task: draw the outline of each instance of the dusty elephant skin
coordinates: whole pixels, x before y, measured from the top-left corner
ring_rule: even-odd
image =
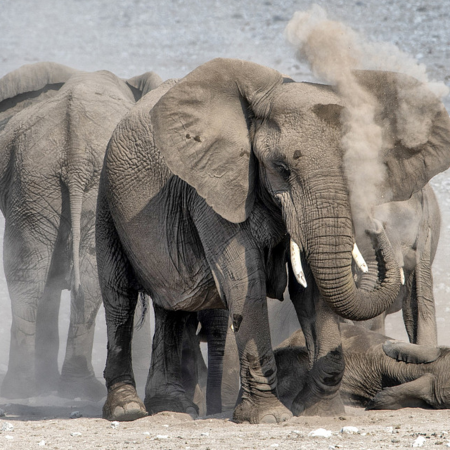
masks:
[[[344,369],[337,314],[353,320],[371,319],[390,306],[399,292],[400,274],[392,248],[380,223],[375,221],[366,232],[381,256],[382,275],[371,290],[356,288],[352,271],[353,226],[342,162],[340,113],[345,107],[332,87],[305,83],[296,83],[274,70],[244,61],[216,59],[197,68],[177,83],[165,84],[145,97],[117,127],[108,147],[99,188],[96,236],[99,276],[108,327],[108,354],[105,372],[109,405],[124,403],[111,388],[119,381],[134,385],[130,356],[133,315],[139,291],[147,292],[162,312],[159,320],[177,321],[181,312],[227,306],[232,322],[239,352],[243,395],[233,414],[236,421],[256,423],[286,420],[291,414],[276,397],[277,372],[269,335],[266,296],[281,298],[288,281],[284,264],[291,239],[294,257],[289,270],[289,291],[305,334],[312,367],[304,389],[292,403],[295,414],[343,411],[343,406],[337,394]],[[425,185],[432,176],[449,166],[450,118],[438,99],[430,112],[428,138],[419,148],[409,149],[396,137],[394,97],[399,84],[412,84],[419,93],[422,88],[419,82],[400,74],[367,71],[358,73],[358,82],[379,100],[380,123],[387,128],[393,149],[384,153],[393,201],[405,200]],[[166,335],[155,342],[163,348],[155,350],[165,358],[151,367],[144,404],[151,410],[153,398],[163,396],[169,404],[188,405],[180,379],[180,337]],[[399,184],[394,175],[398,173],[411,175]],[[301,277],[300,253],[304,265],[306,281]],[[165,380],[156,393],[154,380]],[[171,375],[169,379],[161,376],[162,370]]]
[[[150,73],[131,79],[129,84],[109,72],[86,73],[53,63],[39,63],[24,66],[0,79],[0,207],[5,219],[4,266],[12,307],[11,341],[8,370],[1,387],[1,396],[9,398],[25,398],[57,390],[60,396],[97,400],[105,396],[105,387],[96,379],[91,362],[95,319],[101,300],[96,267],[94,228],[99,178],[107,143],[115,126],[141,95],[140,88],[150,89],[159,83],[157,75]],[[60,376],[57,360],[59,344],[58,321],[61,292],[64,288],[71,290],[71,317],[64,362]]]
[[[404,322],[410,342],[423,345],[437,346],[437,333],[435,307],[433,287],[432,264],[435,256],[439,240],[441,220],[440,212],[436,197],[430,185],[426,185],[422,190],[413,194],[411,198],[405,201],[384,203],[376,207],[374,211],[374,217],[383,223],[388,237],[393,247],[398,264],[403,270],[404,282],[394,303],[389,309],[379,316],[360,324],[371,330],[383,334],[385,333],[384,325],[386,314],[394,313],[402,309]],[[363,282],[365,288],[371,288],[376,281],[376,276],[372,275],[376,272],[377,262],[372,249],[364,249],[361,244],[361,249],[372,277],[366,276]]]
[[[433,347],[395,341],[390,341],[387,336],[367,330],[359,325],[341,324],[342,345],[346,366],[340,389],[340,393],[345,403],[354,406],[363,406],[369,409],[395,409],[416,407],[441,409],[450,408],[450,380],[448,370],[450,362],[450,349],[445,347]],[[275,354],[280,380],[278,390],[280,397],[285,405],[290,406],[296,395],[302,388],[303,381],[308,368],[308,353],[304,346],[305,341],[300,329],[277,348]]]

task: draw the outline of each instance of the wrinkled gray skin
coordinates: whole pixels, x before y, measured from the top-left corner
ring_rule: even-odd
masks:
[[[187,397],[199,407],[201,415],[210,415],[233,410],[236,404],[236,393],[239,389],[239,360],[234,335],[229,328],[230,324],[227,310],[216,309],[201,311],[197,314],[192,314],[185,328],[182,347],[182,378]],[[208,356],[208,366],[206,366],[200,349],[200,342],[207,342]]]
[[[105,373],[108,395],[104,408],[104,418],[128,421],[146,414],[144,406],[135,393],[131,361],[131,347],[133,315],[139,291],[148,293],[160,310],[162,322],[185,311],[227,307],[233,324],[239,355],[243,395],[233,414],[236,421],[255,423],[286,420],[291,414],[276,397],[277,373],[270,341],[266,297],[281,298],[288,282],[285,265],[290,237],[301,247],[308,288],[302,288],[289,268],[289,291],[306,337],[311,367],[304,389],[294,401],[293,413],[336,413],[344,408],[337,393],[344,368],[337,314],[354,321],[373,318],[389,307],[397,296],[400,283],[399,269],[382,226],[369,220],[368,238],[380,253],[381,276],[372,290],[356,288],[352,271],[353,224],[342,160],[340,111],[345,107],[333,87],[293,82],[272,69],[244,61],[216,59],[199,67],[176,84],[164,84],[146,96],[117,127],[108,147],[100,183],[96,235],[98,267],[108,330],[108,353]],[[415,79],[387,72],[359,72],[354,75],[379,101],[379,118],[394,147],[383,155],[393,200],[405,200],[450,164],[450,120],[442,104],[435,98],[435,108],[430,111],[428,141],[411,151],[397,139],[395,126],[396,92],[399,82],[424,90]],[[191,406],[180,383],[180,339],[157,339],[167,359],[149,374],[145,404],[150,409],[155,398],[169,409],[176,403],[186,412]],[[172,374],[174,380],[155,391],[153,382],[164,369]],[[399,184],[392,173],[409,174]]]
[[[389,340],[385,335],[370,331],[359,325],[341,324],[341,332],[343,352],[346,366],[340,389],[341,396],[346,404],[357,406],[363,406],[367,409],[397,409],[411,407],[433,408],[438,409],[450,408],[450,348],[426,346]],[[302,332],[298,330],[274,351],[279,375],[278,392],[283,403],[289,408],[298,392],[302,390],[305,376],[308,369],[308,354]]]
[[[97,276],[94,231],[99,178],[107,143],[117,123],[131,108],[142,93],[140,89],[156,87],[161,81],[157,75],[148,73],[130,80],[130,85],[109,72],[86,73],[53,63],[39,63],[24,66],[0,79],[0,208],[5,218],[4,257],[5,274],[11,300],[12,314],[11,341],[8,370],[1,388],[1,396],[9,398],[23,398],[57,390],[60,396],[98,400],[105,395],[105,388],[95,377],[91,362],[95,318],[101,301]],[[64,288],[71,290],[71,314],[65,357],[60,376],[57,359],[59,343],[58,320],[61,292]]]
[[[411,343],[433,346],[437,346],[437,331],[433,290],[432,265],[439,240],[441,219],[439,208],[435,195],[430,185],[426,185],[422,190],[416,193],[407,201],[386,203],[376,207],[374,211],[374,217],[383,223],[387,234],[395,252],[398,265],[404,269],[405,283],[402,287],[394,303],[389,309],[379,316],[360,324],[371,330],[383,334],[385,333],[385,317],[402,309],[405,326]],[[369,253],[364,255],[372,274],[377,271],[376,263],[369,248]],[[375,276],[372,280],[368,276],[364,278],[365,287],[370,288],[371,284],[377,281]]]

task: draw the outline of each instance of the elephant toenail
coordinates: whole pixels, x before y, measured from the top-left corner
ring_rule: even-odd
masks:
[[[113,414],[113,418],[118,418],[122,417],[125,413],[124,408],[120,407],[122,406],[117,406],[114,410]]]
[[[261,423],[271,424],[272,423],[277,423],[276,417],[273,415],[267,415],[262,418]]]

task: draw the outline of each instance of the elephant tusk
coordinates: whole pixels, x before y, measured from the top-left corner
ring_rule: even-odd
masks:
[[[367,273],[368,271],[368,267],[363,257],[358,248],[356,243],[355,242],[353,247],[352,254],[356,264],[363,273]]]
[[[401,284],[404,285],[405,285],[405,276],[404,271],[402,267],[400,267],[400,272]]]
[[[300,250],[298,245],[291,239],[290,243],[291,261],[294,274],[297,281],[305,288],[307,287],[307,283],[302,267],[300,255]]]

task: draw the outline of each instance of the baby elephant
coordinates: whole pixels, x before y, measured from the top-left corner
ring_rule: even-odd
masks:
[[[341,327],[342,343],[346,366],[340,390],[344,403],[356,406],[363,406],[367,409],[398,409],[408,407],[416,407],[442,409],[450,407],[450,348],[442,347],[430,347],[390,340],[384,335],[369,331],[358,325],[343,323]],[[288,408],[302,389],[308,373],[308,356],[302,331],[297,330],[275,350],[276,361],[278,370],[278,392],[281,400]]]

